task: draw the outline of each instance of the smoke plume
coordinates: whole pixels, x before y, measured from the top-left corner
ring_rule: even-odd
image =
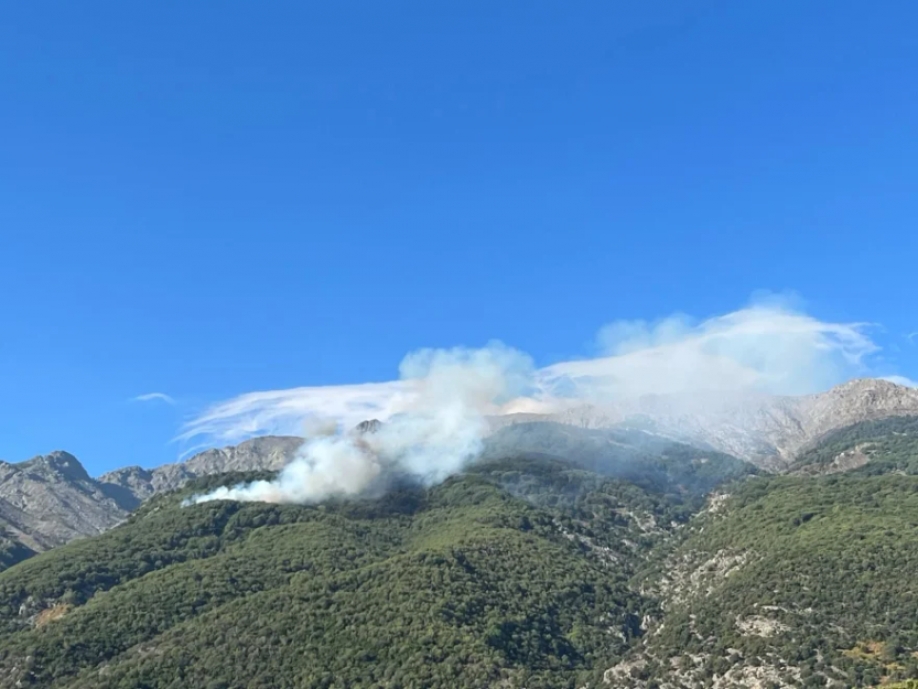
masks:
[[[458,471],[479,452],[488,427],[487,415],[499,413],[503,404],[526,393],[532,379],[532,361],[520,353],[498,343],[479,350],[457,349],[445,351],[424,350],[408,356],[402,363],[400,384],[389,386],[392,397],[385,406],[391,413],[387,421],[372,432],[360,433],[341,428],[329,436],[329,426],[316,417],[310,421],[315,434],[306,440],[295,459],[282,470],[276,480],[255,482],[217,490],[191,499],[195,503],[220,499],[273,502],[314,503],[330,497],[355,495],[367,492],[385,476],[395,472],[409,475],[426,482],[437,482]]]
[[[399,381],[358,385],[304,388],[251,393],[215,405],[185,427],[180,440],[204,439],[206,447],[270,433],[303,435],[307,438],[297,458],[274,481],[253,483],[198,496],[195,501],[225,499],[310,503],[334,496],[356,495],[372,489],[385,476],[397,471],[433,483],[462,469],[479,451],[487,433],[489,416],[521,412],[550,413],[588,404],[600,408],[644,396],[663,395],[697,406],[707,399],[766,394],[802,394],[820,391],[856,376],[896,373],[871,369],[870,359],[879,349],[867,334],[866,324],[823,322],[773,299],[728,314],[697,322],[680,315],[654,323],[619,322],[603,328],[599,336],[600,356],[559,362],[536,370],[528,356],[498,343],[482,349],[425,350],[409,355],[401,364]],[[358,434],[348,431],[362,421],[373,418],[384,422],[376,433]]]

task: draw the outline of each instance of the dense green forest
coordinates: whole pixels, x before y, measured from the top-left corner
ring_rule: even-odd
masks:
[[[762,476],[737,459],[636,434],[569,433],[563,428],[518,428],[504,431],[467,473],[430,488],[403,481],[378,500],[334,500],[313,506],[217,502],[181,507],[188,494],[271,474],[227,474],[198,480],[178,493],[153,497],[115,530],[32,557],[0,537],[0,628],[0,686],[85,689],[209,687],[331,687],[681,688],[714,686],[865,687],[918,678],[918,477],[905,475],[915,458],[909,447],[912,420],[900,419],[847,428],[812,448],[798,467],[830,463],[839,453],[868,441],[877,449],[867,464],[850,472],[823,476]],[[539,451],[507,452],[524,437]]]
[[[816,478],[777,476],[743,482],[719,508],[695,518],[673,553],[640,576],[656,580],[667,611],[662,629],[642,648],[646,677],[666,677],[672,666],[691,667],[699,658],[704,662],[690,675],[704,682],[735,664],[774,665],[788,687],[872,686],[888,679],[918,678],[918,477],[896,475],[876,476],[841,475]]]
[[[918,417],[905,416],[858,423],[836,431],[823,438],[812,448],[802,454],[794,463],[792,471],[803,473],[823,472],[833,467],[833,462],[843,453],[855,451],[868,461],[862,466],[857,466],[848,470],[863,475],[878,475],[893,472],[899,472],[914,475],[918,474]]]
[[[530,458],[525,483],[530,502],[497,486],[519,479],[519,465],[492,463],[431,489],[405,486],[376,501],[332,502],[313,507],[215,502],[184,508],[179,505],[187,492],[206,489],[213,480],[190,486],[184,493],[152,499],[123,525],[99,537],[79,541],[21,563],[0,576],[0,684],[51,687],[237,687],[242,677],[248,687],[445,687],[480,686],[573,687],[622,655],[640,631],[641,616],[655,611],[654,602],[639,595],[627,584],[636,565],[671,528],[666,520],[678,515],[669,502],[625,483],[555,462]],[[564,511],[544,505],[551,493],[563,495]]]

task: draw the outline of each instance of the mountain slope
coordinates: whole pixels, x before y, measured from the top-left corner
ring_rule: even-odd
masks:
[[[895,472],[918,475],[918,416],[902,416],[858,423],[829,433],[810,448],[800,454],[790,469],[793,473],[824,474],[852,471],[862,474],[877,474]]]
[[[665,612],[629,659],[606,672],[611,687],[754,687],[767,685],[786,687],[861,687],[878,685],[884,679],[918,678],[918,477],[892,475],[868,477],[848,475],[818,478],[798,477],[757,478],[740,485],[732,496],[715,499],[711,509],[694,520],[677,549],[641,575],[644,591],[659,594]]]
[[[40,456],[24,462],[12,464],[0,461],[0,526],[25,545],[34,550],[44,550],[82,536],[98,534],[112,527],[127,515],[126,505],[107,491],[104,486],[90,477],[76,458],[65,452],[55,452],[45,456]]]
[[[745,459],[770,470],[783,470],[807,447],[825,434],[855,423],[891,417],[918,415],[918,390],[875,379],[861,379],[842,384],[823,393],[798,397],[786,397],[762,395],[672,396],[647,396],[611,404],[602,408],[583,406],[548,415],[520,414],[492,419],[495,429],[518,422],[550,421],[587,428],[632,427],[687,443],[710,448]]]
[[[918,475],[749,476],[729,481],[696,513],[700,494],[718,482],[714,477],[649,468],[653,480],[604,476],[575,461],[532,453],[488,458],[433,489],[403,484],[379,500],[331,501],[312,507],[217,501],[181,508],[184,496],[271,473],[217,475],[195,480],[176,493],[154,496],[117,528],[19,562],[0,574],[0,685],[54,689],[198,686],[209,687],[544,687],[665,689],[795,687],[867,687],[918,676]],[[609,441],[607,432],[554,436],[559,429],[542,424],[513,433],[549,433],[554,451]],[[617,451],[601,469],[632,467]]]
[[[711,478],[726,470],[725,455],[743,458],[775,472],[788,470],[799,455],[828,434],[852,424],[918,414],[918,391],[877,380],[853,381],[822,394],[797,398],[753,397],[708,399],[667,397],[647,397],[604,409],[580,408],[549,416],[515,415],[493,419],[496,434],[487,443],[486,457],[500,451],[553,453],[591,463],[593,468],[610,465],[615,475],[624,476],[629,465],[642,465],[643,480],[668,481],[676,489],[682,480],[700,481],[706,472],[698,463],[708,459]],[[29,549],[42,550],[110,528],[152,495],[177,489],[196,477],[237,470],[277,470],[292,458],[303,439],[267,436],[227,448],[208,450],[182,462],[151,469],[129,466],[92,479],[73,456],[60,452],[18,464],[0,463],[0,524]],[[533,421],[600,434],[593,438],[581,437],[575,442],[563,439],[564,432],[534,430]],[[689,473],[677,478],[679,466],[693,466]]]
[[[710,449],[705,450],[641,431],[622,429],[590,429],[552,422],[539,421],[512,424],[497,430],[485,442],[480,461],[536,455],[559,459],[600,475],[629,481],[649,491],[674,497],[687,496],[702,498],[715,486],[726,481],[740,478],[758,472],[750,463]]]
[[[627,580],[658,540],[668,537],[671,518],[665,501],[636,488],[565,465],[531,461],[530,489],[545,496],[565,485],[569,503],[565,513],[513,497],[494,483],[514,467],[491,462],[429,490],[407,486],[377,501],[332,502],[313,507],[215,502],[181,508],[182,495],[242,477],[232,476],[196,483],[183,493],[154,498],[124,524],[101,536],[76,542],[24,562],[0,574],[0,666],[0,684],[51,687],[281,687],[381,686],[474,687],[573,687],[622,655],[655,605],[628,587]]]
[[[302,442],[300,438],[268,436],[245,442],[237,446],[204,451],[184,462],[146,470],[136,466],[117,470],[93,479],[73,455],[59,451],[18,463],[0,462],[0,528],[29,549],[39,551],[59,546],[77,538],[99,534],[111,528],[123,520],[146,499],[157,493],[175,490],[196,477],[239,470],[278,470],[292,457]]]

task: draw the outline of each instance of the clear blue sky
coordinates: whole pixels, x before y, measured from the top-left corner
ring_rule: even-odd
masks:
[[[170,442],[183,418],[210,402],[255,389],[392,379],[402,355],[420,346],[480,345],[496,337],[546,363],[583,351],[601,325],[617,319],[656,318],[678,311],[704,317],[732,311],[759,289],[796,291],[818,318],[879,322],[878,338],[903,375],[918,375],[918,350],[904,336],[918,330],[918,4],[908,1],[517,2],[97,2],[6,2],[0,10],[0,458],[18,460],[57,448],[70,449],[94,472],[129,463],[156,464],[176,458]],[[179,404],[128,401],[151,390],[169,393]]]

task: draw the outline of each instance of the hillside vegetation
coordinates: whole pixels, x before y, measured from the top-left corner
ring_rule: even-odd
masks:
[[[548,461],[541,465],[532,460],[525,490],[534,495],[563,494],[566,512],[517,498],[494,483],[510,481],[515,467],[493,464],[429,490],[407,486],[375,502],[340,502],[311,507],[215,502],[180,508],[184,492],[151,500],[125,524],[99,537],[76,542],[19,564],[0,576],[0,685],[55,687],[345,687],[481,687],[503,682],[505,687],[571,687],[617,659],[641,633],[640,621],[655,605],[627,586],[635,566],[668,531],[669,504],[632,486]],[[203,490],[214,483],[205,481],[187,489]]]
[[[905,416],[858,423],[836,431],[821,439],[816,446],[801,454],[791,469],[801,473],[831,473],[843,471],[854,471],[864,475],[876,475],[893,472],[918,474],[918,416]]]
[[[671,682],[659,686],[702,687],[725,675],[736,680],[746,672],[781,686],[824,687],[872,686],[888,679],[918,678],[918,477],[845,475],[818,478],[774,477],[750,480],[693,521],[676,550],[641,576],[652,582],[667,612],[628,663],[618,668],[616,686],[653,686],[652,681]],[[727,683],[722,686],[752,686]]]
[[[57,689],[263,688],[448,687],[661,689],[906,686],[918,677],[918,476],[912,476],[914,419],[902,418],[850,427],[829,435],[802,458],[791,476],[759,475],[741,460],[635,432],[572,431],[554,424],[520,424],[499,433],[469,472],[431,488],[400,482],[383,499],[330,501],[314,507],[216,501],[182,508],[186,496],[239,481],[272,477],[270,472],[231,473],[197,479],[178,492],[151,497],[123,524],[103,534],[31,557],[10,538],[0,541],[8,568],[0,574],[0,685]],[[868,458],[839,464],[836,457],[855,448]],[[543,450],[512,454],[509,448],[526,444]]]

